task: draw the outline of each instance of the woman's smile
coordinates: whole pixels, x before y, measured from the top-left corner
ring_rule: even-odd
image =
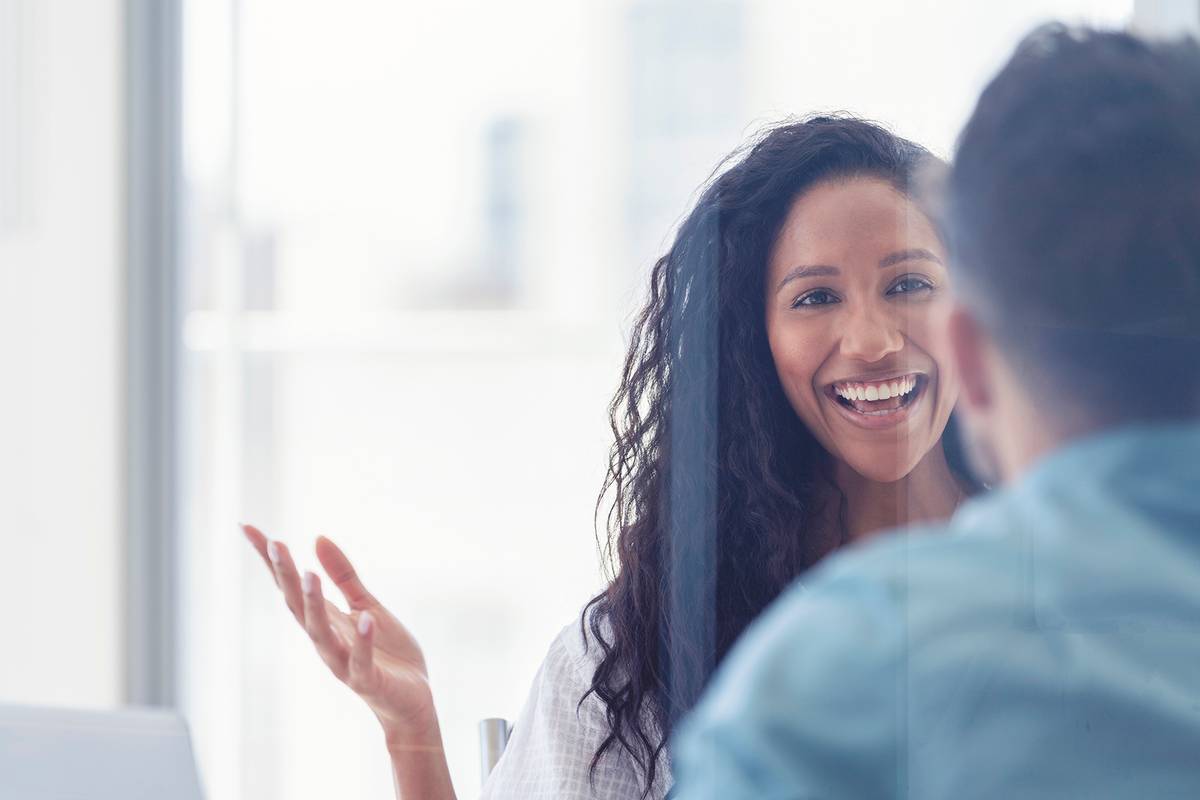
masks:
[[[835,408],[838,415],[856,426],[873,430],[896,427],[914,416],[929,383],[928,376],[918,372],[909,372],[903,374],[872,380],[846,380],[827,384],[821,393],[827,402]]]

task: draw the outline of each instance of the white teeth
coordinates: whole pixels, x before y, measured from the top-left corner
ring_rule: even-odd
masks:
[[[842,398],[853,401],[869,401],[884,400],[905,395],[913,391],[917,382],[916,376],[907,376],[900,379],[886,383],[866,385],[861,384],[857,385],[844,384],[835,386],[835,393]]]

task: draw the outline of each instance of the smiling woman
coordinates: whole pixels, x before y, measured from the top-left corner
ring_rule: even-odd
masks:
[[[796,413],[825,449],[854,473],[882,483],[947,471],[942,449],[935,446],[945,428],[957,396],[957,380],[938,331],[950,308],[944,247],[928,215],[901,189],[880,177],[860,176],[829,181],[813,187],[795,201],[785,220],[768,262],[767,285],[775,288],[766,302],[766,324],[771,351],[782,387]]]
[[[611,418],[615,437],[605,489],[612,501],[607,548],[615,578],[553,642],[504,754],[483,790],[487,798],[664,798],[670,785],[669,737],[745,627],[796,577],[838,546],[900,524],[947,517],[974,484],[954,470],[942,444],[959,386],[936,334],[950,306],[944,243],[909,189],[919,169],[935,160],[928,152],[872,123],[848,117],[814,117],[774,127],[734,157],[701,197],[652,273],[649,300],[637,319]],[[350,562],[327,539],[318,543],[318,558],[351,607],[348,615],[324,602],[316,575],[301,577],[286,547],[249,527],[246,532],[330,670],[359,694],[383,725],[400,797],[453,797],[424,656],[406,628],[362,587]]]

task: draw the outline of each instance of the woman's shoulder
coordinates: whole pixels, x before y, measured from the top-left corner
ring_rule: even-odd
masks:
[[[604,657],[606,648],[611,640],[611,628],[605,616],[594,602],[589,602],[573,620],[563,627],[552,641],[545,662],[547,667],[553,665],[558,672],[575,677],[581,685],[590,686],[596,669]]]
[[[590,604],[554,637],[512,732],[512,737],[482,793],[487,800],[518,798],[525,800],[614,800],[641,795],[640,771],[619,748],[607,750],[592,769],[593,759],[610,732],[604,706],[591,690],[593,675],[604,654],[602,640],[608,630],[602,615],[597,616],[594,604]],[[661,798],[665,793],[665,781],[659,780],[650,797]]]

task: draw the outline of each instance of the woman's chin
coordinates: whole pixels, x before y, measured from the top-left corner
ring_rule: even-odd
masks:
[[[848,466],[863,478],[878,483],[889,483],[898,481],[909,475],[915,468],[920,459],[904,454],[899,457],[894,453],[878,454],[874,457],[867,455],[857,458],[852,457],[843,459]]]

